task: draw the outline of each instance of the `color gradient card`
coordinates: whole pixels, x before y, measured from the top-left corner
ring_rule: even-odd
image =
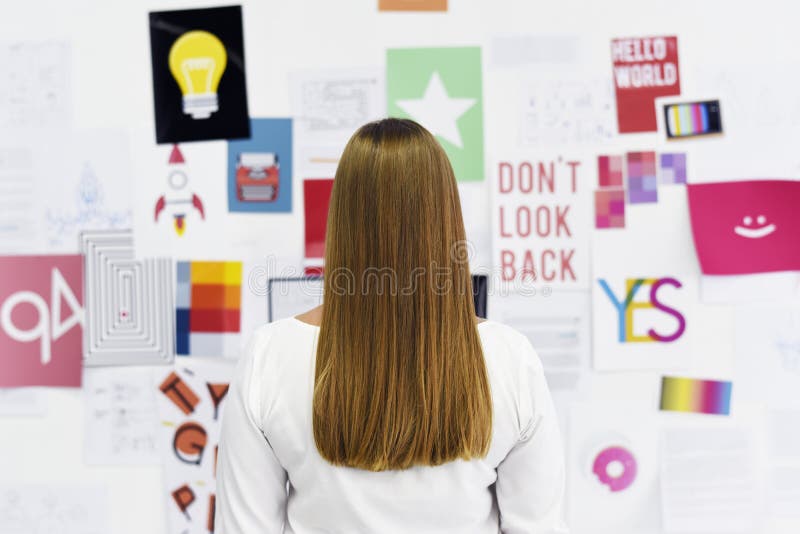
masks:
[[[176,351],[178,355],[238,357],[240,345],[242,262],[222,262],[182,261],[177,263],[176,315]]]
[[[43,386],[80,387],[81,383],[84,312],[82,305],[83,297],[83,257],[79,255],[59,256],[0,256],[0,387]]]
[[[693,237],[702,273],[714,275],[728,275],[800,270],[800,181],[784,180],[751,180],[746,181],[693,184],[688,185],[688,199]]]
[[[630,204],[641,203],[649,203],[658,201],[656,164],[656,153],[651,151],[649,152],[631,152],[626,155],[627,165],[628,199]]]
[[[457,179],[461,181],[479,181],[484,179],[484,138],[481,51],[479,47],[423,48],[391,49],[387,50],[387,103],[389,116],[412,119],[424,126],[439,140],[448,155]]]
[[[661,411],[674,411],[721,415],[729,415],[732,385],[730,381],[703,380],[690,378],[665,376],[662,380],[660,407]]]

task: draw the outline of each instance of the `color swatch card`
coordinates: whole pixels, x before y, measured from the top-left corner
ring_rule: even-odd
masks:
[[[657,97],[672,95],[679,95],[681,91],[679,69],[677,36],[660,36],[654,37],[621,38],[612,40],[611,47],[617,107],[619,133],[645,132],[657,130],[657,118],[654,102]]]
[[[656,164],[656,153],[649,151],[647,152],[630,152],[626,154],[627,170],[628,202],[632,204],[640,203],[657,202],[658,200]]]
[[[623,187],[623,157],[618,155],[602,155],[598,157],[598,186],[602,188],[609,187]]]
[[[422,48],[388,49],[387,54],[387,93],[388,115],[392,117],[410,118],[427,128],[439,141],[447,153],[458,181],[479,181],[484,179],[484,136],[481,49],[477,47],[448,48]]]
[[[0,387],[41,386],[80,387],[82,366],[82,339],[84,320],[83,297],[83,257],[78,255],[58,256],[0,256]]]
[[[241,302],[242,266],[241,262],[216,262],[185,261],[177,263],[176,320],[176,351],[178,355],[238,357],[240,348]]]
[[[604,228],[625,228],[625,191],[622,189],[601,189],[594,192],[595,198],[595,228],[599,229]]]
[[[782,180],[750,180],[746,181],[694,184],[688,185],[688,197],[694,243],[703,273],[715,275],[748,274],[780,271],[795,271],[800,269],[800,181]]]
[[[659,184],[686,184],[687,180],[686,157],[686,153],[663,153],[659,155]]]
[[[728,381],[703,380],[690,378],[664,376],[662,380],[660,409],[666,411],[690,412],[707,414],[730,415],[730,407],[732,383]]]

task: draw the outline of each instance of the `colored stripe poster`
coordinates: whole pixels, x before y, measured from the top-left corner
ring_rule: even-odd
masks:
[[[723,415],[729,415],[732,383],[727,381],[704,380],[680,377],[664,376],[662,380],[660,410]]]
[[[207,356],[237,356],[240,348],[241,300],[242,266],[241,262],[218,262],[184,261],[177,264],[176,319],[176,352],[180,355]]]
[[[622,38],[612,40],[611,46],[617,107],[619,133],[645,132],[657,130],[657,116],[654,103],[657,97],[680,94],[680,84],[677,37],[673,36],[658,36],[660,37]]]
[[[39,386],[81,387],[84,313],[83,304],[83,258],[79,255],[58,256],[20,256],[0,257],[0,387]]]
[[[700,102],[671,104],[664,105],[664,111],[667,137],[670,139],[722,133],[722,126],[720,104],[718,100]]]
[[[753,180],[688,185],[688,198],[692,229],[697,254],[703,273],[717,275],[750,274],[767,272],[800,270],[800,193],[800,181],[780,180]]]

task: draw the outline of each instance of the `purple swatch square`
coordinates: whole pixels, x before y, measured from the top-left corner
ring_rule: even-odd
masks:
[[[660,165],[659,182],[662,184],[686,184],[687,177],[686,166],[686,153],[666,153],[660,155]]]

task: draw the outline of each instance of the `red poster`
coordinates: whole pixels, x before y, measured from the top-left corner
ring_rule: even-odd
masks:
[[[309,179],[304,181],[305,242],[305,254],[306,262],[305,275],[321,275],[323,263],[326,227],[330,197],[333,185],[333,179]]]
[[[800,181],[782,180],[755,180],[751,181],[692,184],[688,186],[688,197],[693,236],[698,257],[703,273],[713,275],[728,275],[800,270],[800,211]]]
[[[83,260],[81,255],[63,256],[14,256],[0,257],[0,387],[39,386],[81,387],[82,339],[84,312],[82,307],[83,289]]]
[[[660,96],[680,95],[680,84],[677,36],[665,37],[622,38],[612,40],[611,46],[614,74],[619,132],[624,133],[657,131],[657,123],[654,99]]]

